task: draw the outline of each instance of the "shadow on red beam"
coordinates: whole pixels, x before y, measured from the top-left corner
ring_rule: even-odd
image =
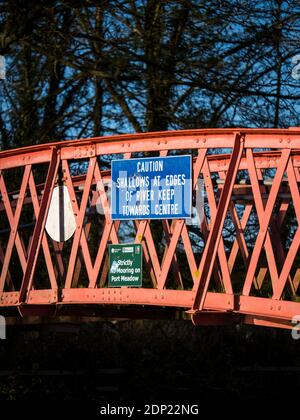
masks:
[[[117,305],[61,305],[56,305],[26,305],[22,305],[18,308],[15,308],[3,313],[6,317],[6,321],[7,325],[17,325],[48,324],[79,324],[89,322],[106,321],[110,321],[114,320],[118,321],[134,319],[147,320],[145,319],[160,320],[190,320],[190,318],[182,309],[150,307]]]
[[[239,325],[243,324],[259,326],[275,328],[290,329],[294,327],[290,320],[252,315],[246,315],[235,313],[223,312],[225,313],[203,312],[198,312],[200,313],[192,314],[191,317],[192,321],[195,326],[210,326],[231,325]]]
[[[59,309],[53,314],[53,306],[44,306],[42,309],[36,306],[29,305],[21,309],[23,317],[18,316],[19,313],[7,312],[6,322],[8,326],[21,327],[44,326],[54,330],[59,329],[63,326],[66,330],[71,332],[74,330],[73,326],[79,326],[83,324],[94,322],[121,322],[135,319],[142,320],[174,320],[178,321],[191,320],[195,326],[221,326],[240,325],[244,324],[275,328],[291,329],[295,326],[288,320],[250,315],[245,315],[225,312],[221,313],[211,311],[207,312],[206,311],[189,316],[184,311],[167,308],[163,309],[152,307],[144,308],[134,307],[107,306],[103,305],[95,307],[90,305],[88,307],[68,306]]]
[[[80,288],[58,290],[33,290],[28,293],[26,303],[19,303],[19,292],[7,292],[0,294],[0,314],[4,315],[14,312],[13,316],[45,316],[52,317],[61,314],[69,315],[68,311],[75,310],[75,314],[96,315],[99,307],[101,313],[108,312],[113,308],[118,308],[111,317],[122,318],[122,308],[131,308],[129,312],[129,318],[133,316],[133,311],[137,311],[137,318],[150,317],[154,316],[160,318],[166,314],[166,318],[174,318],[168,310],[183,314],[192,307],[194,292],[190,290],[173,290],[118,288],[102,288],[96,289]],[[223,325],[227,323],[243,323],[276,327],[291,328],[291,320],[296,315],[300,315],[300,302],[278,300],[262,297],[230,295],[223,293],[208,292],[204,304],[204,312],[194,314],[194,323],[205,325]]]

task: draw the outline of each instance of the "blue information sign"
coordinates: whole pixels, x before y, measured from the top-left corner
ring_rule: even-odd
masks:
[[[112,160],[112,197],[111,201],[112,215],[113,220],[156,219],[168,219],[187,218],[191,217],[192,184],[191,163],[191,156],[183,156],[153,157],[148,158],[121,160]]]

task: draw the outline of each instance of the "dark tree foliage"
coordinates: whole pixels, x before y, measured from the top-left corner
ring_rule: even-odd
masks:
[[[5,56],[7,69],[6,79],[0,81],[0,131],[1,149],[60,139],[116,133],[206,127],[242,126],[281,127],[299,124],[297,104],[300,98],[300,84],[295,69],[299,52],[300,6],[298,1],[272,0],[212,0],[204,2],[189,0],[123,0],[81,1],[40,1],[9,0],[0,3],[0,55]]]

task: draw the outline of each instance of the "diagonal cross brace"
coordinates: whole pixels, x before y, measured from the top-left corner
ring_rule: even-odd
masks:
[[[24,172],[23,178],[17,205],[16,208],[15,213],[13,216],[10,235],[6,249],[3,265],[0,278],[0,290],[3,291],[7,276],[12,254],[18,231],[18,226],[24,201],[26,195],[26,191],[29,177],[31,172],[31,165],[26,165]],[[6,206],[9,206],[8,201],[8,197]],[[2,187],[1,191],[4,189]]]
[[[243,289],[243,295],[249,295],[262,248],[265,246],[267,252],[267,256],[271,277],[273,291],[276,291],[278,280],[278,275],[270,237],[268,230],[274,207],[281,183],[290,155],[290,149],[283,149],[282,152],[280,162],[277,169],[269,195],[268,200],[264,208],[259,186],[258,178],[252,151],[247,148],[247,155],[249,166],[249,173],[257,210],[257,215],[260,223],[259,232],[256,239],[255,245],[253,249]]]
[[[298,251],[300,243],[300,229],[299,226],[288,251],[280,274],[277,285],[272,298],[279,300],[282,296],[283,291],[289,275],[296,258]],[[291,158],[288,163],[286,172],[288,177],[291,194],[294,207],[298,224],[300,227],[300,197],[299,190]],[[293,287],[295,287],[293,283]]]
[[[191,311],[189,312],[194,313],[203,309],[204,303],[218,248],[221,237],[223,227],[230,201],[237,173],[244,146],[244,137],[239,133],[235,133],[234,146],[229,165],[226,177],[216,212],[215,218],[210,230],[206,245],[204,249],[199,268],[199,278],[194,284],[193,291],[195,292],[195,296]]]
[[[52,148],[51,158],[43,195],[41,202],[40,207],[28,253],[26,268],[24,273],[19,296],[19,302],[21,303],[25,301],[27,293],[31,287],[36,266],[38,256],[44,232],[47,217],[55,181],[60,160],[59,157],[59,152],[56,148]]]

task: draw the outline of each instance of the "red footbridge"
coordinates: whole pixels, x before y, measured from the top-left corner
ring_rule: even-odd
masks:
[[[294,127],[287,129],[208,129],[121,135],[49,143],[0,152],[0,314],[15,323],[25,323],[29,320],[71,319],[75,317],[127,319],[136,318],[190,319],[195,325],[251,324],[275,327],[291,328],[300,311],[299,283],[300,279],[300,256],[298,252],[300,241],[300,130]],[[201,179],[203,187],[202,217],[199,223],[190,223],[188,219],[112,221],[108,186],[111,176],[111,160],[174,155],[192,155],[192,188],[195,195]],[[143,287],[109,287],[108,279],[109,269],[108,244],[137,243],[142,245],[143,267]],[[67,240],[52,239],[46,228],[54,191],[59,186],[66,187],[75,224],[73,235]],[[196,212],[198,204],[192,203]]]

